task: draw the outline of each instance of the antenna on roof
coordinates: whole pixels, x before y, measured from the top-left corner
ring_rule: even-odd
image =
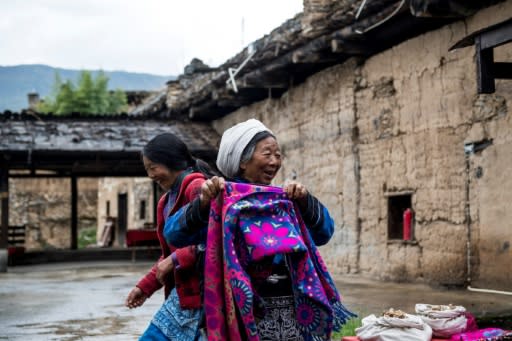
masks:
[[[257,51],[253,43],[251,43],[247,48],[248,57],[236,68],[228,68],[229,78],[226,82],[226,85],[230,86],[230,82],[232,87],[234,92],[238,93],[238,89],[236,83],[235,77],[240,71],[247,63],[256,53]]]
[[[245,30],[245,19],[242,15],[241,22],[241,46],[243,47],[245,45],[244,42],[245,38],[244,40]]]

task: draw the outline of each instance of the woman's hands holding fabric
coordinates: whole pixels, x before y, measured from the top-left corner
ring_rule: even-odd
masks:
[[[157,268],[156,277],[159,282],[163,285],[165,285],[168,279],[169,275],[174,268],[174,265],[171,256],[168,256],[158,263]]]
[[[209,207],[211,199],[216,198],[219,193],[221,193],[225,185],[225,180],[221,177],[215,176],[205,181],[201,187],[199,199],[200,199],[200,205],[202,209],[210,208]]]
[[[283,189],[288,196],[289,199],[294,200],[301,204],[305,204],[307,199],[308,192],[305,186],[302,184],[296,181],[292,180],[293,181],[286,182],[283,188]]]
[[[127,297],[125,301],[125,306],[126,306],[131,309],[136,308],[143,305],[147,298],[147,297],[139,287],[134,287],[130,292]]]

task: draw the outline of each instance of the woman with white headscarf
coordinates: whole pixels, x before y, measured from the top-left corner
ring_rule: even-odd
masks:
[[[281,154],[278,142],[272,132],[262,123],[255,119],[249,119],[226,130],[222,136],[216,164],[219,169],[225,177],[213,177],[203,183],[199,197],[188,208],[188,216],[200,217],[205,223],[201,229],[180,229],[179,227],[192,225],[167,223],[164,234],[168,240],[178,247],[206,242],[206,225],[211,202],[224,188],[227,181],[260,185],[270,185],[281,167]],[[261,341],[271,340],[305,340],[297,327],[295,319],[292,282],[289,275],[289,271],[283,257],[279,254],[274,257],[272,268],[272,272],[261,286],[257,288],[259,294],[264,298],[266,314],[258,320],[257,329]],[[284,185],[283,190],[289,199],[296,202],[303,220],[314,243],[319,246],[327,243],[334,232],[334,223],[327,210],[314,196],[310,194],[304,185],[294,180]],[[279,296],[278,300],[272,299]]]

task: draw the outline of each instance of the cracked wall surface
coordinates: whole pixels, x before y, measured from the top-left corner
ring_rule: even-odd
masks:
[[[470,47],[450,52],[449,48],[468,34],[504,19],[504,13],[512,12],[512,2],[506,2],[487,9],[470,18],[414,38],[368,59],[361,65],[352,60],[317,73],[300,85],[290,90],[280,99],[269,99],[243,108],[213,123],[219,134],[234,124],[252,117],[260,119],[276,134],[284,155],[282,168],[274,184],[281,184],[287,179],[296,178],[326,205],[336,223],[336,231],[329,244],[320,249],[332,273],[358,273],[376,278],[398,281],[419,281],[444,285],[464,285],[467,280],[467,240],[471,237],[471,261],[474,278],[480,278],[482,252],[492,254],[495,250],[481,250],[479,211],[492,212],[487,203],[495,192],[502,192],[512,188],[512,181],[503,179],[503,187],[499,189],[494,181],[487,186],[473,186],[467,176],[464,146],[469,140],[493,139],[493,145],[510,145],[510,104],[512,100],[512,81],[498,81],[496,93],[492,95],[477,95],[474,48]],[[391,193],[410,192],[414,214],[414,243],[388,240],[388,198]],[[503,159],[504,152],[488,156],[485,167],[510,167],[511,159]],[[496,58],[512,62],[512,47],[509,43],[496,51]],[[502,265],[510,256],[510,244],[500,243]],[[499,218],[487,219],[492,229],[499,224]],[[509,201],[500,203],[497,210],[505,209]],[[510,233],[502,232],[501,237],[512,239]],[[476,162],[478,155],[472,157],[472,162]],[[495,162],[501,154],[501,162]]]

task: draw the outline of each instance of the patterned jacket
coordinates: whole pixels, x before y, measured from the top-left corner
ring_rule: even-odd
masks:
[[[173,278],[164,287],[166,299],[174,286],[177,290],[181,307],[185,309],[192,309],[201,307],[201,294],[200,285],[202,273],[196,268],[197,251],[197,247],[193,245],[181,248],[177,248],[167,243],[163,235],[163,230],[165,223],[164,208],[168,199],[168,192],[160,198],[157,208],[157,234],[161,248],[162,254],[159,259],[147,274],[138,282],[137,286],[149,297],[163,285],[156,278],[158,261],[159,262],[174,252],[176,263],[180,265],[174,268]],[[190,173],[183,178],[174,206],[170,209],[169,216],[182,213],[181,208],[192,202],[199,194],[201,186],[206,179],[202,173]],[[181,220],[186,223],[185,219]]]

